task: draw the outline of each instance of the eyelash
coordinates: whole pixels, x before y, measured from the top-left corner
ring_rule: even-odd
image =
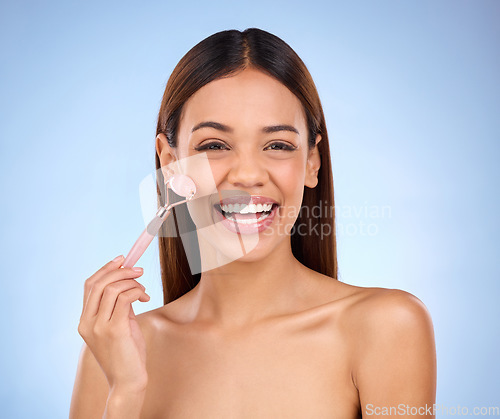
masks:
[[[201,146],[195,147],[196,152],[197,151],[204,151],[202,150],[217,151],[222,149],[210,149],[210,147],[214,145],[219,146],[226,146],[222,143],[218,142],[210,142],[206,144],[204,144]],[[296,147],[290,145],[283,142],[275,142],[268,146],[269,147],[275,145],[281,145],[283,148],[279,150],[274,150],[277,151],[292,151],[296,150]]]

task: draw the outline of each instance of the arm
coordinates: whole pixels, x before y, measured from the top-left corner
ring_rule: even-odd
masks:
[[[117,418],[130,418],[139,417],[144,399],[144,392],[129,393],[120,389],[114,389],[110,392],[107,380],[102,370],[88,346],[84,343],[81,352],[72,396],[69,419],[83,419],[104,418],[108,419]]]
[[[142,269],[121,268],[123,255],[109,262],[86,280],[84,286],[83,308],[78,330],[85,342],[80,355],[70,410],[70,419],[87,419],[106,418],[134,419],[140,416],[147,384],[146,353],[146,341],[132,307],[134,301],[148,301],[149,297],[145,292],[145,288],[134,279],[142,275]]]
[[[101,418],[105,410],[109,389],[107,380],[91,351],[84,342],[80,355],[72,397],[70,411],[69,419],[90,418]]]
[[[360,327],[360,337],[353,374],[354,383],[358,389],[363,417],[406,418],[424,417],[435,418],[433,410],[436,390],[436,359],[434,335],[431,317],[423,303],[411,294],[400,290],[383,290],[365,302],[363,321]]]

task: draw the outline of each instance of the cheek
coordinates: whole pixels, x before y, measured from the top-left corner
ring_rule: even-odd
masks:
[[[304,188],[305,164],[301,159],[293,159],[284,164],[276,164],[272,170],[272,177],[284,200],[285,207],[281,209],[280,213],[283,218],[283,222],[292,226],[299,214],[302,203]]]
[[[301,158],[295,158],[287,160],[281,161],[276,161],[271,165],[270,174],[272,178],[282,191],[283,194],[290,195],[298,192],[302,193],[305,174],[305,164]]]

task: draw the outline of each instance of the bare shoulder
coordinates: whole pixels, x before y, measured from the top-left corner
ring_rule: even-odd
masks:
[[[136,315],[136,319],[140,326],[142,331],[144,332],[148,332],[152,327],[153,329],[155,325],[158,320],[159,316],[159,308],[151,310]]]
[[[136,319],[140,327],[146,341],[148,344],[154,336],[161,330],[165,329],[165,323],[166,319],[164,313],[166,306],[162,306],[155,309],[136,315]]]
[[[430,314],[424,303],[414,295],[408,292],[398,289],[376,288],[369,288],[355,287],[358,289],[352,302],[347,309],[351,321],[357,323],[355,324],[369,336],[375,333],[378,337],[382,332],[391,333],[397,331],[401,334],[420,331],[427,332],[432,329],[432,322]]]
[[[400,333],[420,330],[428,333],[432,328],[432,322],[430,314],[427,308],[421,300],[411,293],[402,290],[377,287],[364,287],[351,285],[313,271],[309,269],[308,273],[316,285],[310,288],[313,292],[301,292],[302,297],[309,296],[309,305],[318,309],[338,325],[343,325],[346,331],[357,331],[356,336],[362,335],[364,340],[371,335],[379,336],[383,332],[391,333],[399,329]]]
[[[354,384],[358,389],[362,401],[371,400],[384,388],[385,394],[393,394],[394,400],[379,399],[381,403],[404,399],[412,401],[417,405],[435,400],[436,358],[433,324],[429,311],[422,301],[411,293],[397,289],[375,288],[360,288],[346,309],[344,318],[349,330],[354,331],[350,334],[354,360],[352,375]]]
[[[380,347],[385,344],[388,352],[400,350],[403,342],[413,341],[418,347],[434,345],[434,334],[432,320],[429,311],[423,302],[413,294],[403,290],[373,287],[354,287],[350,285],[344,284],[347,288],[348,295],[341,311],[342,322],[350,338],[360,357],[366,357],[368,351],[375,346]],[[391,347],[388,342],[398,343]]]
[[[136,315],[136,319],[143,334],[146,344],[147,349],[151,348],[156,344],[160,343],[165,337],[170,336],[175,326],[183,322],[178,317],[179,306],[181,307],[185,307],[176,300],[154,309]]]

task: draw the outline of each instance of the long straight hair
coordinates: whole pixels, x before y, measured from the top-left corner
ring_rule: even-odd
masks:
[[[290,233],[292,252],[296,259],[309,268],[337,280],[337,254],[333,179],[327,130],[323,110],[315,84],[304,63],[291,47],[277,36],[256,28],[249,28],[243,31],[229,30],[216,33],[198,43],[180,60],[168,80],[159,112],[156,134],[164,133],[171,147],[177,147],[177,134],[183,106],[192,95],[206,84],[219,78],[232,76],[249,67],[259,70],[275,78],[288,88],[302,103],[307,119],[309,149],[314,147],[317,133],[323,138],[318,145],[321,163],[318,175],[318,185],[314,188],[304,187],[303,203],[297,219]],[[164,300],[164,304],[171,302],[195,287],[201,278],[201,273],[192,275],[182,242],[176,231],[194,231],[195,226],[187,211],[173,210],[173,221],[163,225],[159,239],[159,251]],[[164,184],[159,157],[155,149],[156,163],[158,206],[164,206],[164,197],[158,186]],[[306,225],[313,234],[300,234],[300,225]],[[190,243],[190,249],[198,248],[197,243]]]

